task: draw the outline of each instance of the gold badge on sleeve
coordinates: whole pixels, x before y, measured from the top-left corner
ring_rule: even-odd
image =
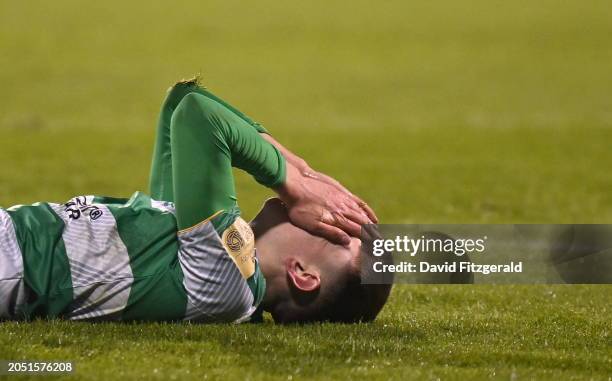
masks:
[[[254,235],[248,223],[238,216],[235,222],[224,231],[221,238],[224,247],[238,268],[244,279],[250,278],[255,272],[255,244]]]

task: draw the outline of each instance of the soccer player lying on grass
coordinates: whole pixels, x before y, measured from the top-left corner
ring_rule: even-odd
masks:
[[[333,179],[311,170],[305,162],[284,148],[268,135],[264,128],[192,81],[177,83],[169,92],[160,116],[150,179],[151,197],[137,191],[130,199],[89,196],[75,197],[65,204],[44,203],[0,209],[0,319],[29,319],[37,317],[57,317],[74,320],[125,320],[219,322],[260,321],[262,311],[269,311],[277,322],[338,321],[348,322],[373,320],[386,301],[391,286],[362,285],[360,281],[359,238],[360,225],[377,219],[370,208]],[[250,225],[241,218],[235,196],[232,166],[246,170],[260,183],[275,190],[281,198],[268,200]]]

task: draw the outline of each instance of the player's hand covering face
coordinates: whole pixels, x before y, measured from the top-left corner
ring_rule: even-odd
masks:
[[[365,202],[351,192],[339,182],[330,176],[314,170],[307,165],[300,172],[305,176],[317,180],[330,185],[343,195],[348,198],[347,202],[350,209],[359,214],[367,216],[368,220],[366,223],[378,223],[378,219],[372,208]]]
[[[350,243],[350,236],[359,237],[362,224],[377,222],[376,216],[366,204],[343,187],[340,183],[328,176],[312,171],[308,166],[306,170],[301,171],[288,161],[286,181],[278,191],[281,198],[287,205],[289,216],[293,224],[306,230],[336,243],[347,245]]]

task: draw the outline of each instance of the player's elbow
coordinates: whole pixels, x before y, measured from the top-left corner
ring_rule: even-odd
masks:
[[[223,135],[223,128],[219,114],[219,109],[220,105],[216,102],[201,94],[195,93],[190,93],[184,96],[172,114],[171,123],[172,128],[197,128],[200,133],[208,133],[215,136]]]

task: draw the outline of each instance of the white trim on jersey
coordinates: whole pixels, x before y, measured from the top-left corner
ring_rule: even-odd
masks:
[[[254,297],[247,283],[234,263],[223,247],[221,240],[212,223],[208,221],[185,233],[179,235],[180,248],[179,253],[179,260],[183,273],[183,284],[187,293],[188,301],[186,311],[185,320],[201,322],[228,321],[240,321],[245,319],[253,313],[254,309],[253,305]]]
[[[133,275],[127,248],[119,236],[115,218],[109,209],[103,204],[92,204],[93,196],[86,196],[86,206],[93,206],[97,209],[95,220],[87,213],[87,209],[83,209],[78,218],[71,218],[71,212],[66,210],[66,206],[58,204],[49,204],[55,213],[64,221],[65,225],[62,236],[69,262],[73,291],[73,302],[66,317],[73,320],[89,319],[104,315],[106,319],[119,318],[121,313],[127,304],[133,282]]]

